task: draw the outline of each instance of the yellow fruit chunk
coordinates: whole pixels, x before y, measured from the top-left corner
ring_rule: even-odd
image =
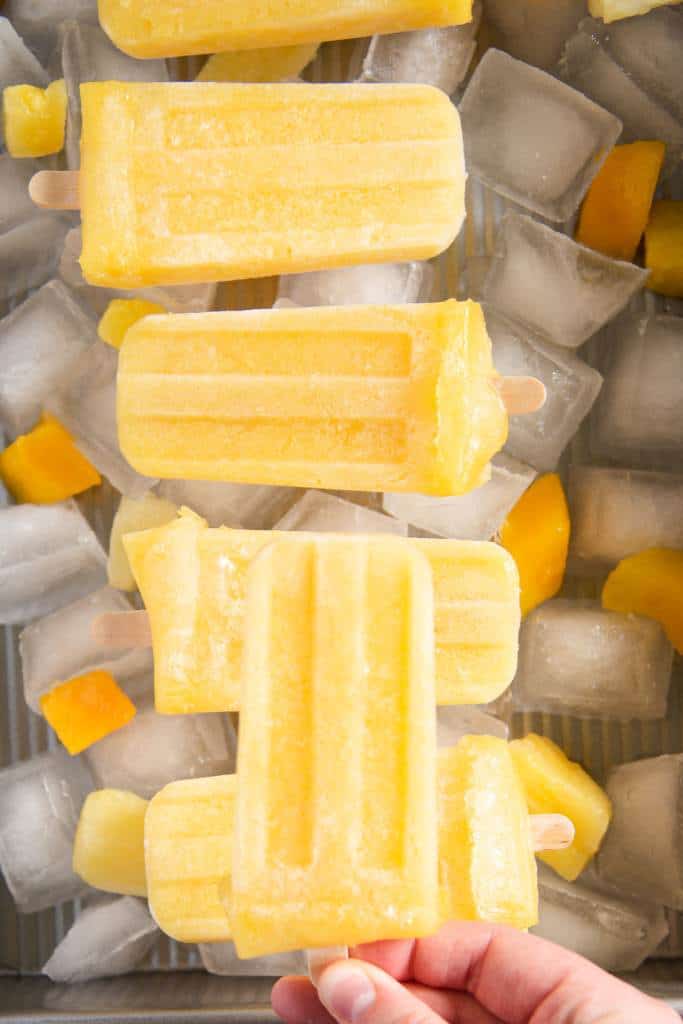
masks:
[[[683,550],[662,548],[652,548],[623,559],[607,578],[602,591],[602,604],[604,608],[618,612],[639,614],[659,621],[672,644],[679,654],[683,654]]]
[[[556,474],[548,474],[535,481],[511,511],[501,530],[500,542],[515,559],[520,577],[522,616],[553,596],[561,589],[565,572],[569,544],[570,524],[568,505],[560,479]]]
[[[127,724],[136,714],[135,706],[108,672],[97,670],[60,684],[41,698],[40,705],[44,716],[70,754],[75,756],[99,740]]]
[[[75,837],[73,857],[73,870],[87,883],[95,888],[116,894],[146,897],[147,891],[145,872],[144,824],[148,801],[126,790],[104,789],[89,794],[82,808]]]
[[[110,585],[120,590],[131,591],[137,588],[124,545],[123,539],[126,534],[150,529],[162,526],[174,520],[178,509],[176,505],[149,492],[140,499],[133,499],[123,496],[121,500],[114,519],[110,536],[108,574]]]
[[[650,219],[645,232],[645,265],[651,272],[647,285],[650,290],[667,296],[683,298],[683,201],[661,200],[653,204]]]
[[[592,184],[583,203],[576,233],[576,241],[615,259],[633,261],[641,238],[645,230],[665,153],[665,145],[657,141],[644,141],[617,146],[612,150]]]
[[[183,942],[220,942],[232,938],[224,900],[229,897],[232,873],[232,860],[236,786],[236,775],[210,778],[174,782],[163,788],[150,802],[145,821],[146,872],[150,910],[160,928],[170,937]]]
[[[16,158],[41,157],[60,152],[64,145],[67,105],[67,97],[64,79],[53,82],[45,89],[31,85],[16,85],[5,88],[3,94],[3,112],[5,143],[10,155]]]
[[[573,881],[580,874],[599,848],[610,821],[611,803],[605,792],[580,765],[570,761],[559,747],[547,738],[531,733],[523,739],[510,742],[509,748],[525,791],[530,814],[558,813],[566,815],[574,824],[576,833],[573,844],[565,850],[542,853],[537,855],[568,881]]]
[[[645,14],[658,7],[677,4],[681,0],[589,0],[589,10],[591,15],[596,18],[601,17],[607,23],[622,19]]]
[[[101,478],[98,472],[79,450],[67,430],[53,416],[45,415],[39,424],[28,434],[20,436],[0,454],[0,476],[16,501],[37,504],[50,504],[63,501],[101,483]]]
[[[101,340],[117,349],[121,347],[127,331],[136,323],[144,317],[155,314],[163,314],[168,311],[159,304],[143,300],[114,299],[109,304],[98,325],[98,334]]]
[[[205,82],[222,82],[267,83],[296,78],[300,73],[315,57],[319,43],[306,44],[250,50],[241,50],[218,53],[210,56],[195,80]]]

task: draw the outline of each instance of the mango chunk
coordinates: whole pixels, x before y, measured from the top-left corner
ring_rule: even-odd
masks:
[[[51,504],[63,501],[102,483],[101,477],[95,468],[76,446],[70,434],[53,416],[45,415],[37,426],[27,434],[19,437],[0,454],[0,476],[16,501],[37,504]]]
[[[127,724],[136,714],[135,706],[109,673],[105,671],[97,670],[59,684],[40,699],[41,711],[71,756],[78,754],[99,740]]]
[[[645,265],[651,272],[647,285],[649,289],[660,294],[676,298],[683,298],[683,201],[661,200],[653,204],[650,219],[645,232]]]
[[[679,654],[683,654],[683,550],[662,548],[651,548],[623,559],[609,575],[604,585],[602,593],[602,604],[604,608],[617,612],[638,614],[657,620],[663,627],[671,643]]]
[[[16,85],[5,88],[3,94],[3,112],[5,143],[10,155],[15,158],[42,157],[60,152],[64,146],[67,110],[67,95],[64,79],[53,81],[46,89],[31,85]]]
[[[126,534],[142,531],[162,526],[175,519],[178,509],[176,505],[149,492],[140,499],[132,499],[125,496],[122,497],[113,522],[110,538],[108,568],[108,575],[111,586],[124,591],[132,591],[136,589],[136,584],[124,545],[123,539]]]
[[[157,314],[163,314],[168,311],[159,304],[144,300],[130,299],[114,299],[109,304],[98,325],[98,334],[101,340],[119,350],[127,332],[133,325],[146,316]]]
[[[148,801],[131,792],[112,789],[102,789],[89,794],[82,808],[74,841],[73,869],[86,883],[100,890],[116,894],[146,897],[147,893],[145,870],[144,837],[144,824]]]
[[[319,44],[314,43],[252,50],[240,50],[217,53],[210,56],[197,76],[197,81],[208,82],[269,83],[296,78],[316,55]]]

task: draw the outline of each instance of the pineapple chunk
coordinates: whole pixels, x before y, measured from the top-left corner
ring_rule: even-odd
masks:
[[[144,300],[130,299],[114,299],[109,304],[98,325],[98,334],[101,340],[119,350],[127,332],[133,325],[146,316],[157,314],[163,314],[168,311],[159,304]]]
[[[589,6],[590,14],[596,18],[601,18],[607,23],[622,19],[645,14],[658,7],[677,4],[681,0],[589,0]]]
[[[209,57],[197,77],[196,81],[209,82],[268,83],[296,78],[315,57],[319,44],[315,43],[241,51],[232,51],[217,53]]]
[[[16,158],[41,157],[60,152],[64,146],[67,109],[67,95],[64,79],[53,82],[45,89],[31,85],[16,85],[5,88],[3,95],[3,111],[5,143],[10,155]]]
[[[148,802],[135,794],[127,791],[111,789],[104,789],[89,794],[82,808],[74,842],[73,871],[87,883],[97,889],[116,894],[147,897],[144,849],[144,823]]]
[[[167,524],[174,519],[178,510],[176,505],[149,492],[140,499],[131,499],[123,496],[121,500],[114,519],[110,536],[108,568],[108,578],[112,587],[126,591],[136,590],[136,585],[123,542],[123,538],[126,534],[142,531]]]

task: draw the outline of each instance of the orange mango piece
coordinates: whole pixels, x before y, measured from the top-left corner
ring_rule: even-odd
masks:
[[[107,671],[96,670],[59,684],[41,698],[40,704],[44,716],[70,754],[76,755],[106,736],[127,724],[136,714],[135,706]]]
[[[101,478],[98,472],[76,446],[70,434],[53,416],[45,415],[37,426],[27,434],[19,437],[0,454],[0,475],[17,502],[29,502],[35,504],[50,504],[60,502],[101,483]]]
[[[660,548],[651,548],[623,559],[609,575],[604,585],[602,593],[602,604],[604,608],[618,612],[639,614],[657,620],[663,627],[671,643],[679,653],[683,655],[683,550]]]
[[[647,285],[650,290],[667,296],[683,298],[683,201],[661,200],[653,204],[650,219],[645,232],[645,265],[651,272]]]
[[[657,141],[643,141],[614,147],[592,184],[583,203],[576,233],[576,241],[615,259],[633,261],[641,238],[646,228],[654,194],[665,154],[665,145]]]
[[[570,535],[570,522],[568,506],[560,479],[557,474],[548,474],[539,478],[524,494],[509,514],[501,530],[500,543],[515,559],[520,577],[522,615],[526,615],[538,605],[551,598],[560,590],[564,579]]]

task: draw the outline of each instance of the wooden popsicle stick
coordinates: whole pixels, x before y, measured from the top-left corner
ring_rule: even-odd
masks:
[[[494,386],[500,395],[509,415],[523,415],[535,412],[542,408],[545,404],[547,395],[545,385],[536,377],[501,377],[492,379]]]
[[[91,637],[105,648],[148,648],[152,646],[152,637],[148,613],[144,611],[130,611],[132,612],[109,613],[103,614],[93,621],[91,628]]]
[[[80,210],[79,177],[79,171],[40,171],[33,176],[29,184],[29,194],[34,204],[43,209],[54,210]]]

